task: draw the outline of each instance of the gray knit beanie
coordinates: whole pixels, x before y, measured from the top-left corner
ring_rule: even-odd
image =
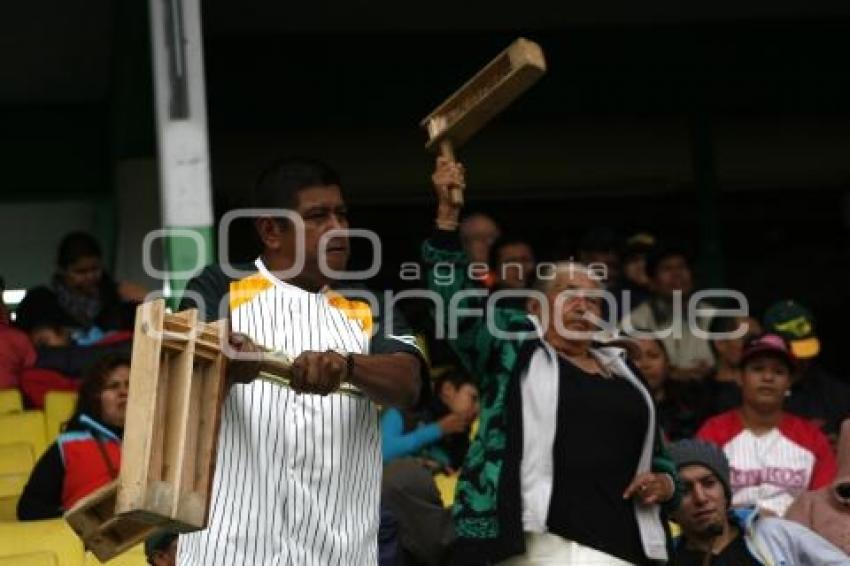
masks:
[[[713,444],[702,440],[683,439],[676,442],[668,447],[669,454],[676,466],[677,470],[683,466],[696,464],[704,466],[712,471],[722,483],[727,500],[727,504],[731,505],[732,497],[730,483],[730,473],[729,464],[725,454],[720,448]]]

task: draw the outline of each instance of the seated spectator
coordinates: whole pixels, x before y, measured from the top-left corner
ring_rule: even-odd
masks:
[[[501,235],[501,231],[497,223],[488,215],[481,213],[473,213],[465,218],[460,224],[459,228],[461,243],[471,262],[487,262],[489,257],[490,249],[493,244]]]
[[[397,521],[400,544],[403,554],[408,557],[405,563],[434,565],[441,564],[445,553],[454,539],[454,533],[450,509],[446,509],[434,482],[433,473],[440,471],[452,473],[462,465],[469,445],[469,426],[478,414],[478,390],[472,378],[458,371],[450,371],[437,380],[431,407],[422,415],[404,415],[396,409],[387,409],[382,418],[382,440],[385,465],[382,493],[382,502]]]
[[[636,363],[656,404],[658,423],[668,439],[673,440],[692,437],[696,433],[706,414],[705,401],[702,395],[702,388],[698,382],[676,382],[668,379],[669,363],[666,351],[659,340],[651,338],[640,338],[635,340],[640,350]]]
[[[790,342],[792,350],[799,361],[785,407],[787,411],[814,421],[834,442],[842,422],[850,413],[850,384],[841,381],[818,364],[817,357],[820,351],[820,343],[815,330],[815,320],[811,312],[800,304],[790,300],[784,300],[773,305],[765,312],[764,323],[766,331],[780,334]]]
[[[534,253],[530,245],[523,240],[510,237],[501,237],[491,247],[489,264],[492,270],[494,281],[494,290],[522,290],[531,288],[534,282],[536,262]],[[511,308],[525,311],[528,296],[517,296],[500,298],[497,304],[502,307]]]
[[[27,335],[18,329],[11,326],[9,311],[4,302],[0,300],[0,389],[15,388],[19,387],[22,372],[35,363],[36,353],[34,348]],[[5,290],[5,281],[0,277],[0,299]]]
[[[711,444],[696,440],[682,440],[670,446],[670,455],[676,464],[683,491],[681,505],[671,516],[682,528],[682,536],[674,542],[674,550],[670,562],[672,566],[778,565],[816,566],[848,564],[848,556],[829,542],[799,524],[781,519],[761,516],[751,509],[737,513],[730,512],[731,493],[729,464],[723,452]]]
[[[434,388],[437,394],[432,399],[432,404],[419,415],[405,415],[396,408],[387,408],[381,419],[383,459],[385,464],[406,456],[420,456],[430,461],[435,469],[457,470],[463,461],[469,441],[469,427],[478,414],[478,391],[474,378],[456,370],[449,370],[436,380]]]
[[[688,301],[694,287],[691,270],[687,253],[681,247],[660,245],[647,254],[646,267],[653,296],[626,316],[621,325],[627,334],[632,334],[633,330],[641,328],[660,333],[659,337],[667,350],[671,366],[670,377],[676,380],[698,380],[704,378],[714,366],[714,358],[707,340],[695,335],[688,320]],[[708,329],[709,319],[701,318],[695,321],[704,331]],[[681,297],[680,309],[676,305],[676,295]],[[707,308],[708,304],[700,307]]]
[[[746,325],[745,334],[739,338],[711,338],[710,344],[716,360],[716,366],[714,370],[705,380],[705,393],[710,403],[709,411],[711,415],[718,414],[740,406],[741,402],[740,388],[739,384],[741,373],[741,356],[744,344],[751,338],[761,334],[761,324],[755,319],[751,317],[734,317],[718,316],[713,318],[709,327],[709,331],[712,336],[716,336],[737,331],[742,325]]]
[[[35,520],[59,517],[82,498],[117,478],[120,462],[120,447],[126,411],[129,377],[129,357],[116,354],[104,357],[93,366],[84,378],[75,410],[64,431],[36,463],[18,504],[17,515],[20,520]]]
[[[842,426],[838,451],[838,473],[833,483],[816,491],[805,492],[798,497],[787,511],[786,518],[798,522],[819,534],[840,548],[850,556],[850,418]]]
[[[148,564],[152,566],[176,566],[176,560],[178,540],[178,534],[171,531],[159,531],[149,537],[145,540],[144,547],[145,554]]]
[[[596,273],[600,273],[599,268],[604,265],[604,277],[600,280],[606,290],[615,291],[620,288],[620,264],[619,241],[614,231],[606,227],[592,229],[582,235],[577,247],[577,254],[578,262],[588,266]]]
[[[501,236],[501,231],[497,223],[488,215],[481,213],[473,213],[464,219],[459,226],[461,244],[470,259],[470,263],[487,263],[490,256],[490,250],[493,244]],[[491,270],[486,276],[478,281],[485,287],[490,288],[495,284],[495,279]]]
[[[622,266],[621,293],[629,292],[630,296],[630,309],[636,308],[645,302],[650,296],[650,281],[646,269],[646,256],[656,243],[655,237],[647,233],[637,233],[627,239],[625,248],[622,255]],[[622,304],[622,297],[617,297],[618,303]],[[619,312],[620,317],[627,313]]]
[[[731,483],[734,506],[755,505],[781,517],[795,498],[804,491],[823,487],[832,481],[836,472],[836,461],[827,439],[815,425],[801,418],[784,412],[783,403],[790,385],[795,360],[785,341],[777,334],[766,334],[749,341],[742,352],[741,407],[708,419],[698,433],[698,437],[716,444],[724,450],[732,468]]]
[[[115,330],[132,330],[136,304],[144,298],[145,290],[129,283],[115,283],[103,269],[102,254],[99,246],[92,236],[82,232],[74,232],[65,236],[58,247],[57,270],[49,287],[41,287],[28,291],[19,308],[40,308],[40,305],[31,307],[32,303],[56,303],[82,338],[96,329],[90,341],[101,339],[103,332]],[[52,308],[53,304],[47,304],[46,308]]]
[[[510,237],[500,237],[493,245],[490,250],[489,263],[495,275],[497,289],[526,289],[531,287],[534,281],[534,274],[536,263],[532,246],[522,239]]]
[[[72,337],[71,327],[74,323],[60,307],[53,294],[47,288],[38,288],[31,291],[33,299],[18,308],[16,325],[27,333],[36,347],[36,358],[33,366],[22,371],[20,385],[27,407],[42,408],[44,395],[50,390],[65,391],[76,391],[79,387],[79,380],[85,369],[104,356],[111,353],[130,353],[132,335],[126,331],[114,331],[105,336],[101,340],[90,345],[80,345],[75,343]]]

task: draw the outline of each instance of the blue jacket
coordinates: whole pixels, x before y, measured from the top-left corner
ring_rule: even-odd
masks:
[[[795,522],[773,517],[762,517],[756,508],[738,508],[730,512],[731,517],[741,528],[747,548],[752,556],[764,566],[850,566],[850,557],[818,534]]]

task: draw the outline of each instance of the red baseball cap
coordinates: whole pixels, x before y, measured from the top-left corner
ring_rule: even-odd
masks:
[[[741,366],[743,366],[750,360],[757,356],[764,355],[769,355],[780,358],[788,365],[789,369],[794,370],[797,365],[797,359],[784,338],[778,334],[770,333],[766,333],[751,339],[745,344],[741,359]]]

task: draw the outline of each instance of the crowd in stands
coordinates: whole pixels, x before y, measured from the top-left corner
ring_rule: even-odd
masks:
[[[0,309],[0,388],[19,390],[26,410],[44,410],[46,394],[52,390],[76,393],[76,406],[61,427],[59,435],[37,459],[17,503],[17,519],[27,521],[60,518],[80,500],[118,477],[121,459],[121,442],[128,396],[130,357],[136,305],[144,299],[146,291],[135,284],[114,281],[104,269],[102,251],[96,240],[88,233],[74,232],[65,236],[59,244],[54,273],[49,284],[29,289],[12,316],[5,302]],[[145,543],[145,553],[149,563],[159,566],[169,566],[175,563],[177,535],[172,533],[158,533]]]
[[[585,542],[575,553],[600,549],[624,563],[647,564],[654,544],[670,547],[672,564],[850,564],[850,384],[821,367],[814,315],[799,300],[780,298],[763,313],[713,317],[711,301],[700,301],[695,326],[685,321],[687,300],[698,288],[687,249],[643,233],[621,240],[610,230],[593,230],[577,244],[576,261],[554,263],[549,277],[541,278],[534,249],[526,239],[506,234],[485,214],[472,214],[459,225],[460,250],[425,248],[436,259],[461,256],[490,265],[488,273],[469,284],[492,290],[534,290],[547,297],[563,290],[561,283],[613,292],[614,306],[579,295],[576,312],[606,318],[609,308],[617,309],[618,331],[597,344],[572,343],[539,327],[549,344],[561,340],[558,354],[540,348],[529,360],[525,342],[491,338],[466,325],[452,355],[440,355],[440,344],[430,343],[434,397],[427,407],[414,413],[384,407],[381,418],[384,471],[380,541],[382,565],[405,566],[474,563],[483,556],[508,556],[517,547],[544,549],[553,534]],[[102,250],[90,235],[73,232],[59,243],[55,274],[47,284],[29,290],[12,317],[6,305],[0,306],[0,389],[19,388],[27,408],[41,409],[47,390],[76,391],[79,396],[73,415],[37,462],[16,508],[20,521],[59,517],[83,496],[117,478],[128,388],[133,316],[146,291],[137,286],[113,280],[104,269]],[[484,305],[497,309],[504,328],[532,328],[541,305],[515,294]],[[161,532],[145,545],[150,564],[174,564],[177,536]],[[462,546],[474,555],[457,554],[457,540],[473,541],[496,524],[502,529],[498,547]],[[617,377],[623,379],[565,380],[555,387],[559,375]],[[661,515],[643,515],[646,502],[663,503]],[[521,389],[523,405],[511,404],[510,386]],[[539,502],[536,508],[517,510],[520,498]],[[678,525],[681,535],[671,540],[668,519]],[[413,321],[426,336],[431,320]],[[657,416],[658,434],[652,430],[649,403]],[[664,331],[679,322],[680,336],[667,335]],[[602,279],[594,276],[593,265],[604,266]],[[629,356],[620,359],[614,346],[624,347]],[[642,482],[631,485],[637,469]]]
[[[613,344],[626,347],[629,358],[622,375],[632,369],[650,393],[663,437],[679,475],[680,493],[663,507],[662,515],[677,524],[682,535],[672,540],[670,559],[674,564],[844,564],[850,535],[850,461],[850,381],[838,379],[818,363],[819,345],[813,314],[796,299],[778,300],[764,312],[721,317],[708,299],[697,303],[695,325],[686,324],[687,301],[697,289],[687,248],[640,233],[619,243],[612,231],[595,229],[579,241],[575,256],[582,265],[604,266],[598,287],[611,292],[620,330]],[[450,355],[436,343],[431,343],[434,370],[467,371],[481,389],[481,413],[474,443],[464,465],[473,470],[454,495],[452,533],[444,526],[432,531],[415,519],[429,516],[428,525],[444,524],[410,501],[424,495],[433,506],[437,494],[398,480],[399,454],[385,441],[385,503],[397,524],[403,560],[386,564],[440,564],[452,552],[443,541],[474,538],[487,522],[487,482],[476,485],[475,475],[499,474],[481,464],[519,469],[519,477],[499,477],[488,486],[503,498],[511,491],[520,492],[524,508],[533,498],[525,492],[543,488],[537,519],[543,536],[532,538],[535,510],[524,509],[519,521],[503,517],[499,527],[525,532],[526,558],[554,551],[545,537],[553,533],[605,550],[608,556],[627,557],[629,563],[643,563],[644,553],[630,548],[623,533],[635,528],[626,509],[606,512],[606,498],[582,508],[580,520],[561,511],[570,508],[570,490],[563,486],[574,481],[580,490],[605,493],[605,480],[597,470],[581,469],[581,459],[606,463],[608,473],[616,467],[610,446],[616,443],[614,454],[633,470],[640,451],[638,434],[631,449],[628,431],[634,431],[640,419],[629,421],[626,408],[640,405],[637,398],[619,403],[613,389],[599,395],[597,404],[588,390],[570,389],[568,397],[546,386],[541,364],[525,371],[537,378],[528,388],[520,376],[523,407],[500,405],[511,395],[494,385],[520,354],[504,344],[491,344],[483,331],[465,338],[462,330]],[[459,243],[466,256],[462,261],[449,247],[424,251],[424,261],[488,262],[491,271],[473,283],[488,290],[542,290],[535,251],[527,240],[505,235],[494,220],[478,212],[459,224]],[[553,410],[557,431],[533,429],[534,444],[545,448],[540,454],[529,453],[529,444],[510,439],[529,430],[493,437],[493,429],[504,431],[505,421],[521,413],[523,427],[535,426],[526,406],[530,399],[536,415]],[[452,563],[511,563],[486,557],[511,555],[494,548],[512,536],[501,532],[495,545],[458,545],[473,553],[449,558]],[[504,321],[505,329],[535,311],[534,299],[510,295],[485,305],[520,318]],[[434,425],[410,430],[406,436],[419,442],[439,443],[442,435]],[[396,435],[401,426],[396,415],[384,420],[385,434]],[[584,439],[560,433],[563,419],[573,419],[563,430],[579,430]],[[575,358],[567,356],[572,373],[587,372]],[[698,532],[708,516],[718,519],[708,532]],[[426,447],[406,459],[428,461]],[[689,459],[688,453],[710,454],[708,468],[700,458]],[[668,336],[664,332],[679,321],[681,334]],[[560,479],[550,484],[553,471],[538,467],[553,464]],[[599,305],[599,316],[606,320],[610,303]],[[597,361],[607,343],[595,344]],[[422,541],[429,541],[430,553],[422,553]],[[604,454],[592,454],[600,445],[609,448]],[[504,459],[521,458],[515,467]],[[630,540],[646,540],[645,531]],[[504,450],[485,453],[497,444]],[[554,464],[544,456],[555,452]],[[503,482],[518,482],[506,489]]]

